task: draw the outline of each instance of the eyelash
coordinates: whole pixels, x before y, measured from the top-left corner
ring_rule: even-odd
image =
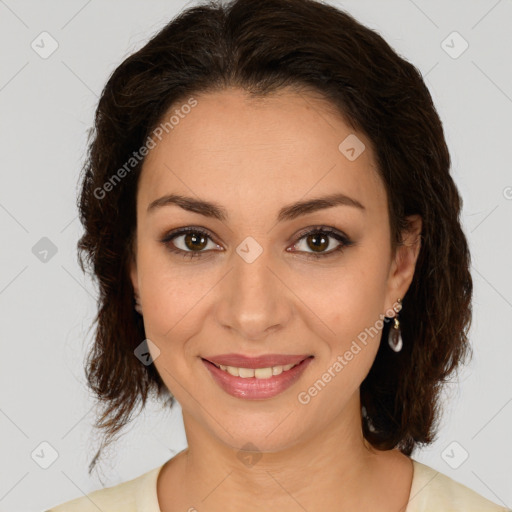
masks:
[[[332,228],[324,226],[315,226],[315,227],[304,230],[298,234],[297,241],[292,245],[295,245],[303,239],[310,235],[321,234],[326,235],[340,242],[339,246],[327,252],[320,253],[297,251],[305,254],[307,258],[319,259],[332,256],[355,244],[344,234]],[[198,257],[203,257],[206,251],[185,251],[174,246],[171,241],[180,236],[191,233],[198,234],[213,241],[212,237],[208,232],[201,228],[193,227],[186,227],[167,233],[161,241],[170,252],[183,256],[181,257],[192,259]]]

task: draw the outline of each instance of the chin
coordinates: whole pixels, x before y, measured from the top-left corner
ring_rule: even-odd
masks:
[[[214,431],[214,435],[225,445],[234,450],[253,451],[265,453],[274,453],[289,449],[299,443],[301,439],[307,432],[305,423],[301,421],[297,421],[297,417],[291,422],[292,413],[286,420],[287,414],[279,414],[278,417],[270,417],[267,415],[265,419],[252,417],[250,420],[247,416],[234,421],[230,421],[229,425],[224,425],[227,432],[217,424],[210,426]]]

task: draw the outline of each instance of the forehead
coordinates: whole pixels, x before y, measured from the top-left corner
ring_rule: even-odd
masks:
[[[328,192],[338,191],[354,196],[362,202],[373,202],[378,207],[385,198],[384,187],[377,173],[370,141],[362,134],[356,133],[326,101],[308,94],[286,90],[261,98],[252,98],[239,89],[231,89],[193,96],[197,103],[193,108],[180,110],[187,100],[172,106],[163,118],[164,123],[175,113],[173,128],[164,133],[145,159],[139,186],[142,201],[147,204],[161,195],[176,191],[211,199],[218,193],[234,191],[248,202],[261,200],[263,196],[273,201],[283,198],[281,202],[304,197],[309,191],[313,195]]]

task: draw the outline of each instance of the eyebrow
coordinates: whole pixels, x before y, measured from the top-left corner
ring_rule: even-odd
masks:
[[[365,207],[357,200],[341,193],[337,193],[321,197],[297,202],[283,207],[279,212],[277,218],[278,223],[288,220],[292,220],[300,216],[320,210],[342,205],[356,208],[363,212],[366,211]],[[185,210],[222,221],[227,221],[228,217],[227,210],[217,203],[176,194],[170,194],[161,197],[151,202],[147,209],[148,213],[169,205],[176,205]]]

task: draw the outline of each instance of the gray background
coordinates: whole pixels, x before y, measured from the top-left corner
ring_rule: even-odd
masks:
[[[0,0],[1,73],[0,78],[1,139],[0,166],[0,223],[3,241],[0,257],[1,373],[0,380],[0,511],[38,511],[102,487],[98,479],[87,476],[87,466],[95,451],[91,432],[93,402],[85,385],[83,359],[92,337],[87,331],[95,312],[95,289],[77,266],[75,245],[81,231],[75,207],[78,173],[85,154],[87,129],[91,126],[97,97],[111,72],[125,57],[140,47],[190,1],[45,1]],[[336,3],[369,27],[377,30],[398,52],[421,69],[443,121],[453,161],[453,173],[464,200],[463,223],[472,249],[475,292],[471,337],[475,359],[445,391],[445,410],[437,442],[412,456],[461,482],[494,501],[512,507],[512,444],[510,440],[512,413],[511,359],[512,277],[511,266],[512,174],[510,161],[512,101],[512,73],[510,53],[512,46],[512,0],[442,1],[411,0],[379,1],[350,0]],[[115,485],[160,465],[186,446],[179,404],[173,413],[162,412],[153,402],[128,429],[104,466],[104,485]],[[50,36],[38,36],[45,30],[58,44],[57,50],[45,59],[39,53],[52,49]],[[46,470],[40,466],[51,462],[52,448],[59,456]],[[465,40],[470,46],[460,55]],[[30,44],[39,45],[37,54]]]

